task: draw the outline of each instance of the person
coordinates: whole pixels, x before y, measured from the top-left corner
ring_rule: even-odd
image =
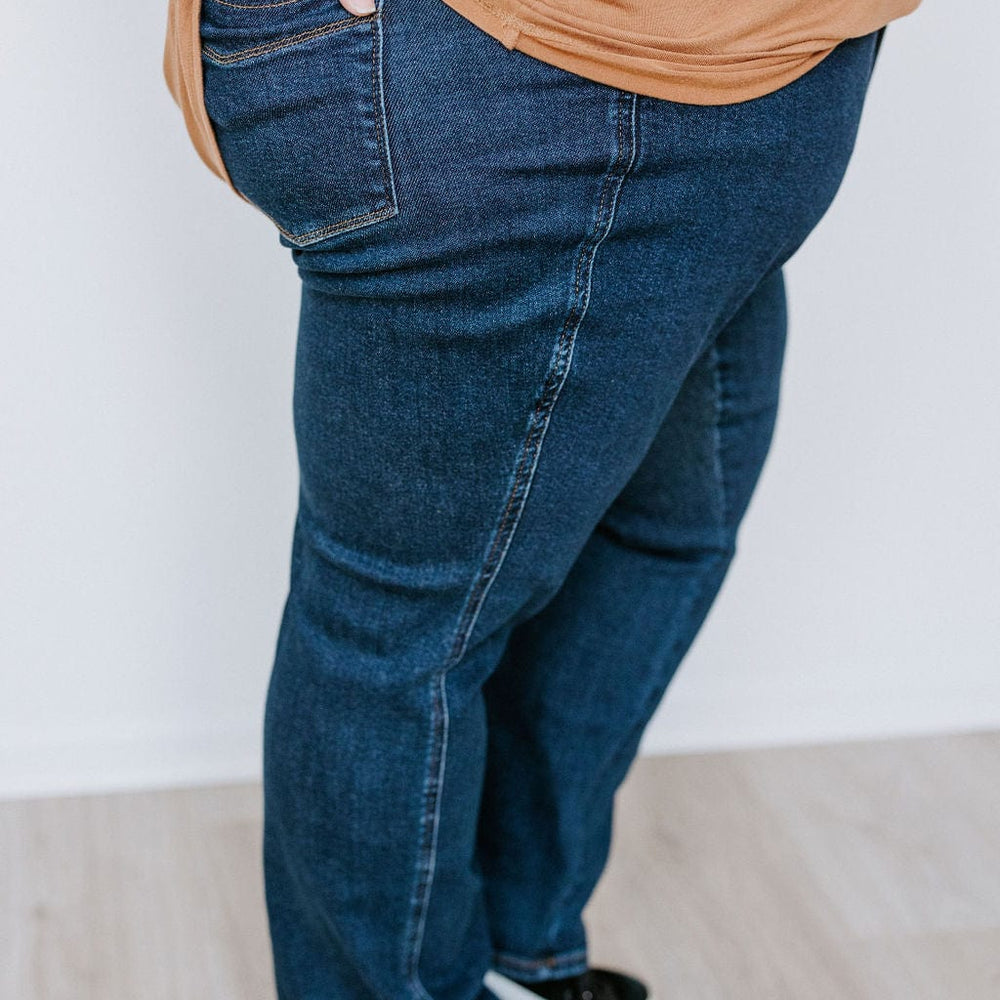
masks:
[[[784,267],[832,203],[850,158],[885,23],[915,8],[913,0],[827,5],[807,0],[759,0],[747,5],[550,0],[378,0],[368,13],[324,0],[171,0],[163,70],[201,158],[240,197],[269,218],[301,277],[292,413],[300,478],[288,582],[264,713],[263,865],[276,987],[280,1000],[645,1000],[649,987],[628,971],[590,966],[583,910],[608,860],[616,795],[648,723],[719,592],[773,434],[787,324]]]

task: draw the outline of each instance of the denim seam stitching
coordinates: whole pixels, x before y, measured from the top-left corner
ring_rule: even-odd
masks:
[[[540,456],[541,446],[552,412],[568,373],[577,331],[585,315],[589,303],[590,283],[596,251],[608,234],[614,221],[618,195],[635,158],[635,94],[616,90],[618,102],[617,145],[615,156],[605,175],[594,226],[585,239],[577,255],[573,288],[574,298],[557,340],[550,366],[530,418],[507,500],[480,571],[473,582],[457,627],[448,662],[455,663],[463,654],[488,592],[499,571],[520,519]],[[626,154],[623,124],[625,102],[622,97],[630,98],[632,125],[627,163],[621,166]],[[610,193],[609,211],[604,214]]]
[[[241,9],[253,10],[280,7],[303,2],[303,0],[279,0],[279,2],[255,4],[240,4],[229,2],[229,0],[212,0],[212,2],[225,6]]]
[[[573,964],[578,959],[587,957],[587,949],[583,948],[565,952],[558,952],[542,959],[527,959],[511,953],[502,951],[494,951],[494,957],[496,961],[502,964],[525,969],[550,968],[556,968],[566,965]]]
[[[303,246],[336,233],[345,229],[358,228],[363,222],[374,222],[394,216],[396,212],[392,204],[387,203],[384,207],[332,224],[300,234],[294,234],[282,226],[269,216],[277,229],[291,241]]]
[[[372,84],[378,128],[381,136],[379,147],[379,157],[383,179],[383,188],[388,204],[387,218],[398,213],[398,206],[388,131],[384,87],[384,71],[382,9],[382,0],[378,0],[379,6],[375,12],[372,27]]]
[[[437,837],[440,822],[441,790],[443,783],[449,732],[449,720],[446,685],[447,668],[436,672],[431,679],[431,720],[428,756],[422,793],[421,840],[417,868],[417,882],[411,898],[409,932],[407,936],[408,966],[408,980],[416,996],[422,1000],[433,1000],[419,977],[419,963],[431,889],[436,865]]]
[[[722,532],[725,533],[728,523],[728,500],[723,463],[721,454],[722,448],[720,424],[723,407],[723,388],[720,367],[721,363],[716,336],[711,343],[711,352],[713,375],[713,383],[715,391],[713,431],[713,466],[718,479],[721,498],[721,504]]]
[[[255,56],[282,50],[314,39],[328,36],[349,28],[376,20],[377,14],[344,18],[266,43],[229,53],[221,53],[204,42],[201,49],[202,53],[221,66],[225,66],[245,61]]]
[[[488,590],[501,565],[518,522],[537,463],[544,431],[567,374],[575,337],[589,303],[590,280],[597,249],[609,233],[614,220],[619,192],[636,156],[636,120],[637,94],[616,89],[617,107],[617,149],[604,177],[595,222],[578,251],[574,277],[574,300],[559,333],[550,366],[530,418],[509,494],[486,556],[468,592],[448,655],[432,680],[431,732],[423,791],[420,852],[417,865],[417,883],[413,894],[407,939],[409,954],[408,978],[411,987],[420,1000],[432,1000],[419,978],[419,963],[435,865],[443,781],[446,762],[449,721],[446,686],[448,670],[461,659]],[[622,166],[625,155],[623,119],[628,101],[631,127],[627,162]],[[587,286],[581,289],[584,259],[587,263]],[[530,471],[524,472],[528,454],[533,454]],[[517,503],[517,512],[510,524],[510,512]],[[604,215],[610,192],[610,211]]]

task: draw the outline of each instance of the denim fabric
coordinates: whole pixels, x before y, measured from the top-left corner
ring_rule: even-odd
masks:
[[[205,102],[233,180],[273,221],[303,281],[292,406],[300,476],[290,575],[264,717],[264,868],[275,974],[281,1000],[482,1000],[487,968],[526,980],[568,975],[588,965],[583,909],[608,859],[615,797],[647,724],[719,591],[772,437],[787,326],[783,267],[830,206],[848,165],[881,32],[844,41],[809,72],[775,93],[734,105],[690,106],[615,89],[505,48],[438,0],[383,0],[374,15],[353,17],[334,0],[299,0],[253,5],[203,0]]]

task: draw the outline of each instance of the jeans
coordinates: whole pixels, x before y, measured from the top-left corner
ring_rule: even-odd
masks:
[[[526,981],[569,975],[588,967],[583,911],[609,857],[615,793],[637,752],[641,735],[719,591],[773,434],[787,322],[783,266],[831,205],[852,152],[880,32],[844,41],[801,78],[763,97],[724,106],[693,106],[621,91],[508,49],[437,0],[382,0],[374,15],[352,16],[333,0],[202,2],[206,106],[233,181],[273,223],[302,280],[292,409],[300,477],[289,577],[264,716],[264,875],[277,990],[282,1000],[485,1000],[488,968]]]

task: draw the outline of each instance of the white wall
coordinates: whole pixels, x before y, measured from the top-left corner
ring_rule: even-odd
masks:
[[[43,0],[7,10],[0,58],[0,120],[4,121],[0,287],[0,461],[0,796],[251,778],[258,773],[260,714],[285,589],[296,485],[290,402],[298,278],[265,219],[238,202],[196,159],[159,73],[165,4],[66,4]],[[1000,481],[998,184],[1000,87],[992,46],[1000,16],[985,0],[940,5],[926,0],[922,10],[889,26],[852,161],[835,204],[787,269],[791,327],[776,441],[742,530],[740,553],[703,630],[644,740],[644,751],[684,750],[1000,726],[997,487]]]

